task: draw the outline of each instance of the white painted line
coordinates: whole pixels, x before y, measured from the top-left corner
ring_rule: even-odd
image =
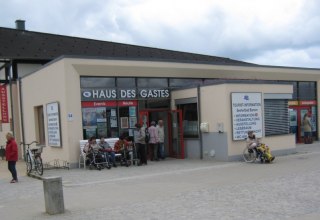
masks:
[[[176,174],[180,174],[188,172],[192,172],[197,171],[215,169],[219,169],[223,168],[236,166],[243,162],[240,162],[234,163],[233,161],[233,163],[229,163],[221,165],[215,165],[203,167],[194,168],[178,170],[163,172],[156,173],[150,174],[141,175],[137,176],[126,177],[116,178],[108,180],[104,180],[88,182],[83,183],[69,184],[63,184],[63,186],[68,187],[85,186],[90,185],[94,185],[104,183],[108,183],[113,182],[130,180],[147,178],[159,176]]]

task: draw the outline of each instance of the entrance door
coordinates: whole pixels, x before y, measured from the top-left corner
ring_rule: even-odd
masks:
[[[155,121],[161,119],[164,121],[165,135],[165,150],[168,157],[184,159],[184,147],[183,132],[182,115],[182,111],[180,110],[149,109],[147,110],[139,110],[139,121],[143,126],[148,127],[153,119]]]
[[[299,143],[303,143],[304,141],[304,140],[303,119],[304,115],[309,112],[311,112],[311,107],[309,106],[293,106],[295,107],[290,107],[289,111],[290,115],[290,130],[291,132],[296,134],[296,141]]]
[[[184,145],[183,132],[182,115],[182,111],[180,110],[173,110],[168,112],[168,117],[169,125],[168,123],[169,133],[169,153],[170,153],[172,157],[183,159],[185,158]]]

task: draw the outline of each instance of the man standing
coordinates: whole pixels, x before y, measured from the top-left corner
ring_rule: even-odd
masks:
[[[157,127],[158,133],[159,142],[158,147],[159,157],[163,160],[165,159],[164,148],[164,140],[165,136],[164,131],[163,120],[159,120],[158,123]]]
[[[145,135],[145,131],[144,127],[140,126],[142,125],[138,123],[135,125],[136,129],[136,130],[134,134],[134,140],[137,153],[140,160],[139,166],[140,165],[144,164],[147,165],[147,159],[146,148]]]
[[[150,127],[148,129],[149,135],[150,133],[149,148],[150,160],[153,161],[153,160],[158,161],[158,138],[158,132],[156,126],[155,128],[156,124],[155,121],[152,121]]]

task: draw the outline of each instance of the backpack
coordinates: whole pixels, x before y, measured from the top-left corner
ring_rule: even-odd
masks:
[[[148,143],[149,143],[150,139],[150,134],[148,130],[148,128],[146,128],[145,131],[145,142]]]

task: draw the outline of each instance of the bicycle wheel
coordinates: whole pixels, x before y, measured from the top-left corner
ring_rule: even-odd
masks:
[[[32,163],[31,158],[28,152],[26,155],[26,168],[27,174],[30,174],[32,170]]]
[[[43,173],[43,167],[42,158],[40,156],[36,156],[38,157],[35,157],[35,166],[36,172],[40,175],[44,174]]]
[[[243,152],[243,157],[245,161],[246,162],[251,163],[255,161],[257,156],[256,153],[257,152],[253,149],[249,149],[246,147]]]

